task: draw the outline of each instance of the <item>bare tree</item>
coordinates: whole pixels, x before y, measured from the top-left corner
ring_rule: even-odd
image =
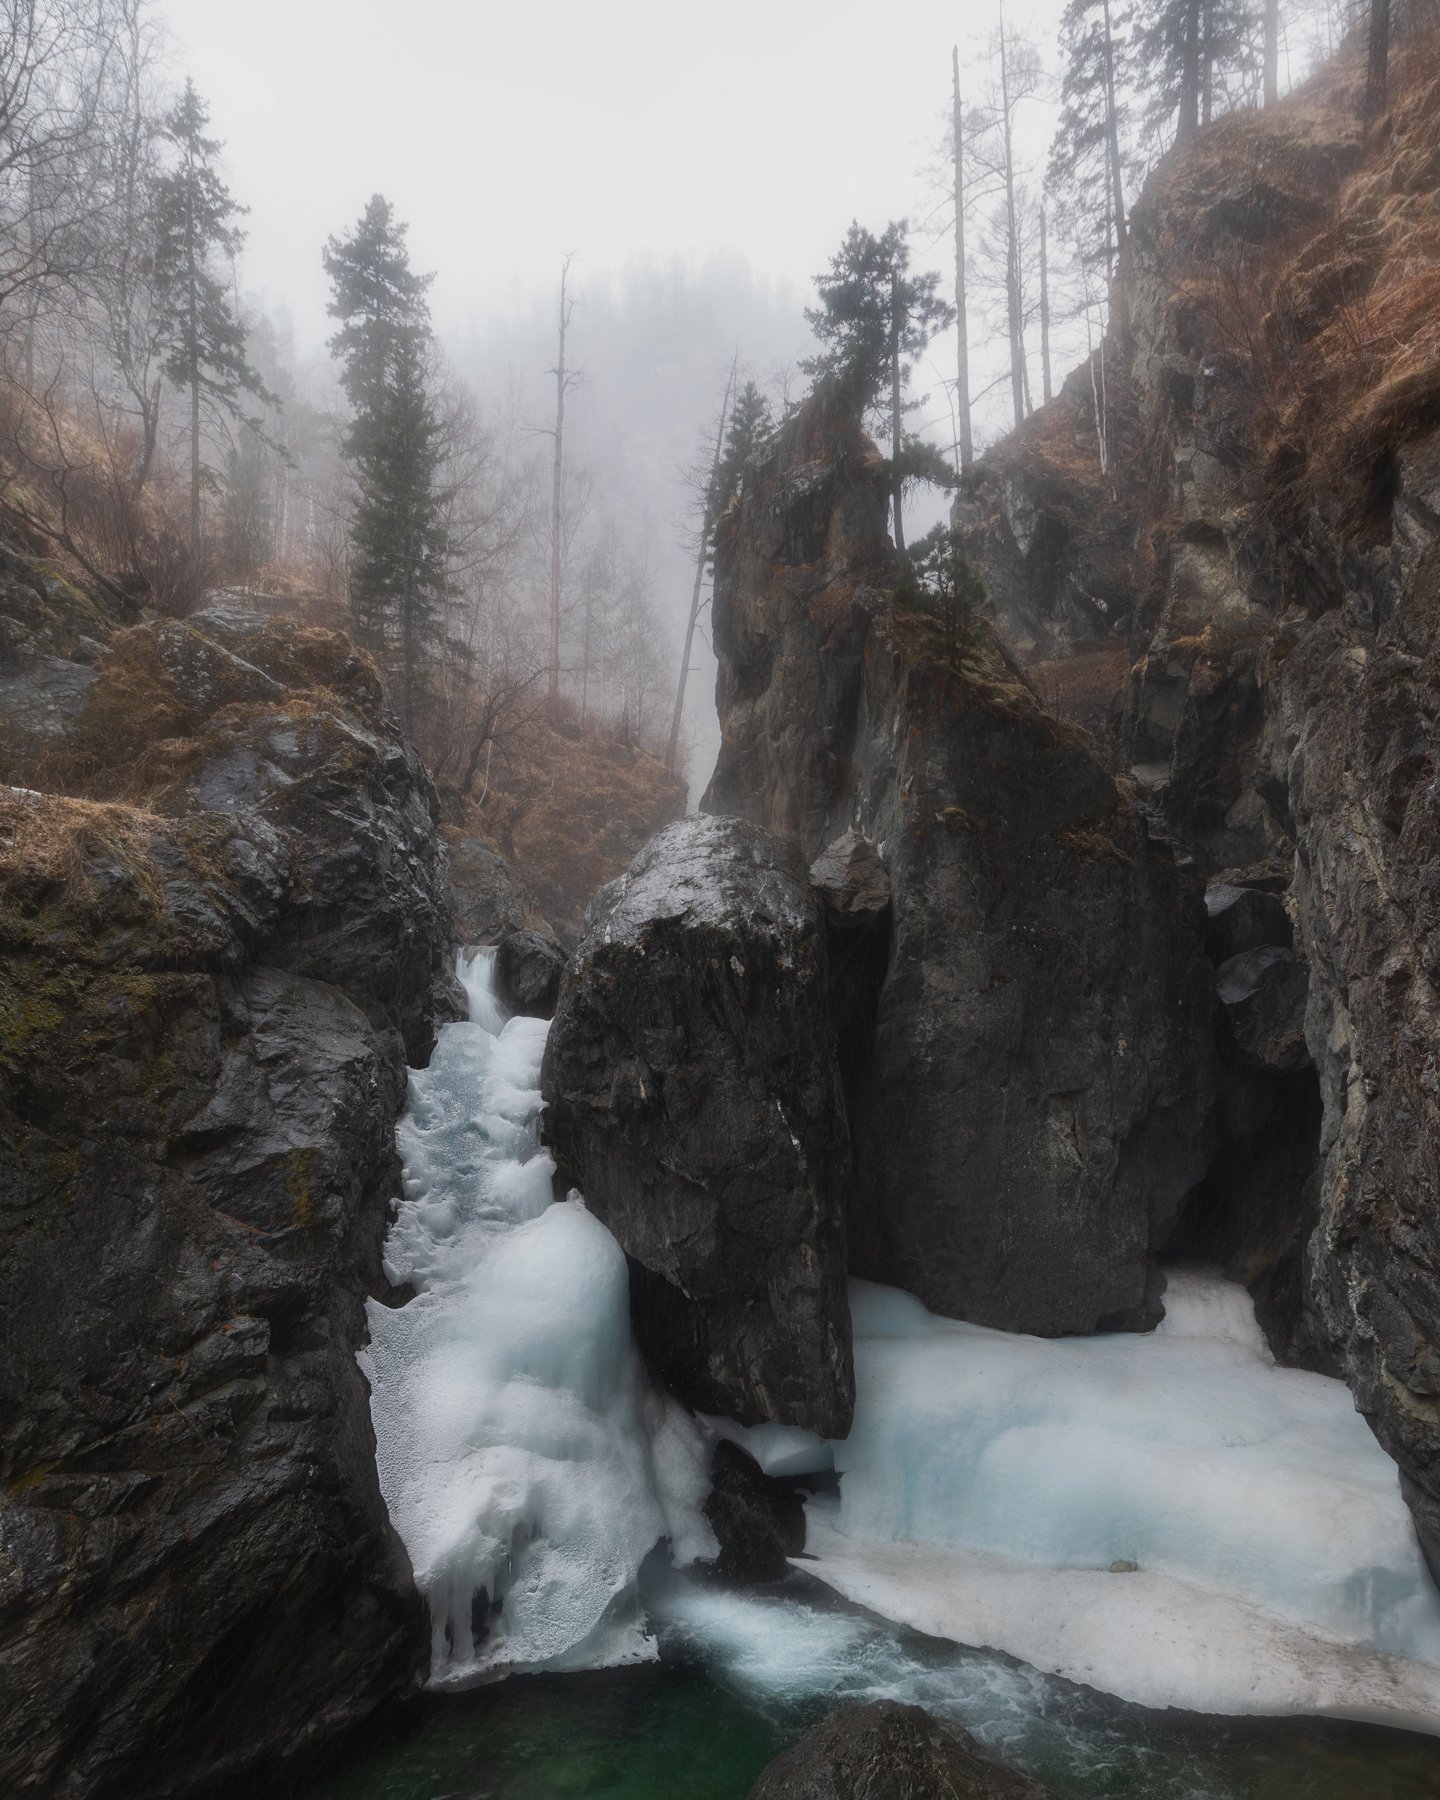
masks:
[[[1003,270],[1003,288],[1012,408],[1016,426],[1025,417],[1028,380],[1024,337],[1025,311],[1021,205],[1026,172],[1018,160],[1016,124],[1020,108],[1044,93],[1044,73],[1038,49],[1030,38],[1008,31],[1002,10],[998,31],[989,52],[986,91],[980,104],[970,109],[971,158],[977,165],[983,187],[992,197],[988,234],[998,247]]]
[[[558,709],[560,670],[560,631],[561,609],[563,443],[566,394],[582,380],[580,374],[566,367],[566,339],[574,302],[567,297],[568,273],[572,258],[567,255],[563,263],[560,289],[557,363],[548,373],[554,375],[556,386],[555,422],[552,433],[554,445],[551,528],[550,644],[548,700],[552,710]]]
[[[957,375],[956,406],[958,425],[958,465],[961,473],[968,473],[974,461],[970,398],[966,278],[964,144],[958,46],[952,46],[952,65],[953,197],[955,224],[955,301],[957,344]]]
[[[665,755],[665,767],[673,773],[679,743],[685,694],[705,572],[709,561],[715,520],[713,516],[725,437],[738,368],[738,353],[732,362],[718,415],[713,454],[708,475],[700,495],[699,521],[696,533],[696,566],[676,688],[675,700]]]

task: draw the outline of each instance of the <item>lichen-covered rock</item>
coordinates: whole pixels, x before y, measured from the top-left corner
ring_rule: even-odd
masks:
[[[803,861],[784,842],[739,821],[692,817],[665,828],[591,905],[581,946],[566,968],[543,1067],[544,1130],[564,1179],[577,1185],[632,1259],[632,1313],[638,1340],[656,1379],[694,1406],[751,1423],[770,1418],[843,1437],[854,1403],[842,1216],[849,1147],[837,1047],[828,1008],[826,940]]]
[[[1214,994],[1199,944],[1200,892],[1173,866],[1083,739],[1054,720],[983,632],[958,652],[892,599],[893,563],[867,440],[836,398],[822,390],[803,406],[748,468],[740,506],[718,538],[715,617],[723,746],[705,806],[746,817],[790,838],[810,858],[851,826],[875,841],[891,892],[890,937],[872,1026],[846,1071],[855,1167],[848,1217],[851,1272],[908,1289],[935,1311],[1009,1329],[1054,1333],[1150,1324],[1157,1316],[1154,1255],[1208,1164]]]
[[[1049,1790],[992,1756],[964,1731],[938,1721],[923,1709],[891,1700],[842,1706],[771,1762],[750,1791],[749,1800],[1054,1800]]]
[[[121,632],[97,653],[83,708],[50,747],[48,769],[144,795],[145,805],[0,789],[0,1317],[0,1665],[0,1789],[18,1796],[177,1796],[310,1747],[416,1685],[425,1668],[426,1633],[408,1565],[379,1495],[365,1385],[356,1364],[367,1294],[385,1289],[379,1250],[399,1174],[392,1140],[409,1058],[423,1060],[452,999],[450,904],[429,779],[389,716],[372,668],[341,638],[271,622],[203,618]]]

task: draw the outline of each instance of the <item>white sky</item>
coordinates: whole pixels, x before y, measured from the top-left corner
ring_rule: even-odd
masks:
[[[441,335],[552,290],[561,253],[575,251],[580,271],[611,269],[634,255],[738,250],[757,271],[791,281],[805,294],[853,216],[874,227],[934,205],[921,172],[949,99],[951,42],[976,55],[996,16],[993,5],[901,0],[887,6],[848,0],[735,0],[720,8],[666,0],[233,0],[159,0],[176,38],[177,57],[209,102],[233,192],[252,208],[243,279],[273,303],[288,302],[300,347],[314,347],[326,333],[320,247],[328,235],[349,230],[372,191],[383,191],[409,223],[413,264],[438,272],[431,303]],[[1051,39],[1061,0],[1016,0],[1006,17],[1049,20]],[[1048,135],[1048,120],[1035,118],[1037,149]]]

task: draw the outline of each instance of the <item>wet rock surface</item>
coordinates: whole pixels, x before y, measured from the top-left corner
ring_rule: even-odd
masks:
[[[750,1800],[1053,1800],[1052,1792],[987,1753],[966,1732],[939,1721],[921,1708],[892,1701],[842,1706],[773,1761],[750,1790]]]
[[[565,957],[559,945],[553,938],[534,930],[520,930],[507,935],[499,944],[495,965],[496,993],[509,1013],[549,1019],[554,1014]]]
[[[523,926],[523,905],[508,865],[498,852],[477,838],[450,827],[445,833],[453,894],[456,934],[462,945],[493,946]]]
[[[632,1314],[638,1340],[655,1378],[693,1406],[748,1422],[772,1419],[844,1436],[854,1400],[841,1210],[849,1151],[838,1051],[828,1005],[827,949],[817,901],[798,854],[770,834],[738,821],[693,817],[666,828],[594,899],[580,948],[566,967],[543,1068],[544,1129],[564,1181],[577,1185],[632,1260]]]
[[[392,1138],[409,1060],[423,1059],[452,1004],[450,900],[428,777],[388,716],[374,672],[340,637],[232,615],[120,631],[99,647],[84,706],[59,738],[60,767],[144,782],[145,806],[0,790],[0,1124],[6,1170],[0,1209],[0,1475],[1,1788],[13,1794],[177,1796],[310,1747],[419,1683],[427,1659],[424,1626],[406,1558],[379,1497],[365,1384],[355,1362],[398,1171]]]
[[[796,1481],[767,1476],[751,1456],[734,1444],[722,1439],[715,1444],[711,1473],[712,1488],[705,1505],[705,1515],[721,1548],[715,1568],[722,1579],[744,1585],[767,1584],[782,1580],[789,1571],[789,1558],[803,1551],[805,1540],[804,1494]]]
[[[723,744],[705,806],[756,820],[814,858],[852,826],[876,844],[891,890],[890,937],[871,1029],[847,1073],[854,1166],[848,1221],[851,1272],[906,1288],[936,1311],[1010,1329],[1056,1334],[1154,1321],[1154,1255],[1208,1166],[1214,991],[1200,947],[1200,892],[1159,847],[1084,741],[1049,717],[1003,653],[981,636],[960,655],[889,600],[894,568],[867,438],[824,391],[805,404],[747,469],[743,501],[718,538],[715,618]]]

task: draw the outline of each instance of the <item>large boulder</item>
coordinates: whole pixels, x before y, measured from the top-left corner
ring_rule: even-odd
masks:
[[[692,1405],[749,1423],[772,1419],[843,1437],[851,1421],[853,1386],[842,1211],[849,1148],[837,1046],[829,1011],[827,941],[803,861],[783,841],[739,821],[691,817],[664,829],[592,903],[580,947],[566,968],[543,1067],[544,1131],[564,1180],[574,1183],[630,1256],[636,1334],[657,1379]]]
[[[891,897],[881,985],[862,1045],[846,1060],[855,1169],[848,1218],[851,1272],[912,1290],[934,1311],[1004,1328],[1050,1334],[1150,1324],[1158,1317],[1155,1254],[1208,1164],[1215,997],[1200,946],[1201,894],[1158,845],[1083,736],[1051,716],[983,628],[958,647],[898,600],[873,449],[839,398],[822,388],[747,466],[741,500],[717,536],[715,623],[723,743],[705,806],[749,818],[790,839],[833,893],[864,864],[860,833],[883,861]]]
[[[341,638],[271,622],[203,618],[126,631],[97,648],[86,700],[24,787],[50,772],[143,789],[147,805],[0,789],[0,1313],[6,1321],[0,1352],[0,1790],[68,1797],[183,1795],[308,1748],[420,1684],[427,1634],[405,1554],[379,1494],[365,1382],[357,1366],[368,1294],[384,1292],[381,1243],[400,1175],[393,1140],[409,1059],[422,1061],[453,1002],[448,885],[430,781],[389,714],[372,667]]]
[[[987,1753],[967,1732],[939,1721],[921,1708],[893,1701],[843,1705],[768,1765],[750,1791],[749,1800],[1054,1800],[1051,1791]]]
[[[444,828],[448,852],[457,936],[464,945],[485,946],[494,945],[523,926],[523,906],[508,864],[492,846],[454,827]]]
[[[514,932],[501,939],[495,961],[495,982],[497,995],[504,1007],[513,1014],[550,1019],[554,1014],[565,957],[555,938],[529,929]]]

